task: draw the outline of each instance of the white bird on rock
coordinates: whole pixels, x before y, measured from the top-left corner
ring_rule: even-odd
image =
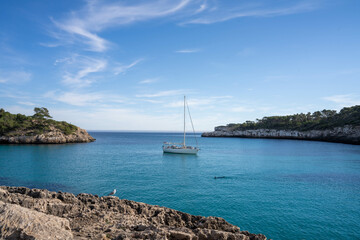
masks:
[[[108,196],[115,195],[116,193],[116,189],[114,189],[110,194],[109,192]]]

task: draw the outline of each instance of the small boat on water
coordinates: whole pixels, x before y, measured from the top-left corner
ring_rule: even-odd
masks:
[[[184,130],[183,143],[178,143],[164,142],[163,147],[162,145],[163,151],[164,153],[168,153],[185,154],[197,154],[197,153],[199,150],[194,128],[191,117],[189,108],[186,101],[186,97],[184,95]],[[186,130],[185,126],[186,122],[186,105],[187,107],[190,119],[194,134],[196,142],[196,147],[190,146],[186,146],[185,139],[186,141]]]

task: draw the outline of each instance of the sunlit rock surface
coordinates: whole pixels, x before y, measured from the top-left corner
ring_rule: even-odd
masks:
[[[20,187],[10,187],[0,186],[0,239],[5,239],[9,236],[21,236],[25,239],[55,239],[54,235],[59,234],[60,239],[178,239],[198,240],[207,239],[219,240],[223,239],[242,240],[266,240],[265,236],[261,234],[253,234],[246,231],[240,231],[239,227],[230,224],[221,218],[196,216],[171,209],[123,199],[116,197],[100,197],[89,194],[80,194],[76,196],[70,193],[52,192],[47,190],[31,189]]]
[[[88,134],[86,130],[79,128],[73,133],[68,135],[64,134],[63,132],[58,129],[54,127],[50,127],[50,131],[43,134],[35,135],[29,135],[25,132],[16,132],[14,135],[16,136],[0,136],[0,143],[5,144],[54,144],[73,143],[92,142],[96,140]]]
[[[322,130],[299,131],[293,130],[280,130],[268,129],[246,130],[237,130],[233,131],[224,125],[220,127],[216,127],[214,132],[204,132],[201,137],[230,137],[253,138],[264,138],[287,139],[312,140],[344,143],[355,144],[360,144],[360,126],[351,126],[337,127],[332,129]]]

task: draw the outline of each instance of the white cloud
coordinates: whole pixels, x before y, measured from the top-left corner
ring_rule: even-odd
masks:
[[[280,6],[274,7],[265,5],[265,2],[255,1],[250,4],[246,3],[242,4],[238,4],[231,7],[227,6],[221,6],[217,7],[216,11],[208,12],[200,17],[183,22],[182,24],[209,24],[226,21],[237,18],[250,17],[272,17],[276,16],[289,15],[303,12],[312,11],[318,7],[317,1],[292,1],[296,3],[289,6]]]
[[[212,99],[223,100],[229,99],[233,98],[233,96],[227,95],[223,96],[215,96],[211,97]]]
[[[203,12],[208,7],[207,2],[208,1],[204,1],[204,3],[200,5],[198,9],[196,9],[195,14]]]
[[[81,109],[77,110],[59,109],[58,108],[53,110],[49,109],[52,116],[56,119],[67,121],[89,130],[149,130],[154,131],[175,130],[181,130],[182,126],[182,119],[176,114],[155,115],[151,114],[143,113],[137,110],[125,108],[113,108],[94,108],[89,111],[85,111]]]
[[[142,61],[143,61],[143,59],[139,59],[137,60],[136,60],[128,65],[120,65],[114,68],[114,74],[117,75],[121,73],[124,74],[130,69],[134,67],[136,65]]]
[[[148,94],[140,94],[136,95],[136,97],[151,98],[162,97],[178,95],[185,95],[183,94],[190,91],[188,90],[180,89],[178,90],[174,90],[162,91],[154,93]]]
[[[162,101],[149,99],[147,99],[143,100],[143,101],[155,104],[159,104],[164,103]]]
[[[57,65],[61,63],[71,64],[74,63],[79,56],[78,54],[74,54],[70,57],[68,57],[60,58],[55,60],[54,65]]]
[[[235,107],[230,110],[233,112],[253,112],[256,110],[252,108],[245,107],[239,106],[241,107]]]
[[[193,53],[198,52],[201,50],[199,49],[184,49],[175,51],[177,53]]]
[[[148,78],[150,79],[146,79],[139,82],[139,84],[149,84],[157,82],[159,79],[160,78]]]
[[[39,45],[46,47],[52,48],[57,47],[61,45],[60,43],[39,43]]]
[[[59,93],[55,91],[49,91],[51,92],[47,92],[44,96],[45,97],[51,98],[57,101],[76,106],[85,106],[93,104],[98,102],[103,99],[103,95],[96,93],[89,93],[69,92],[61,92]]]
[[[18,102],[18,104],[30,106],[32,106],[37,105],[31,102],[20,102],[22,101]]]
[[[75,106],[106,106],[110,104],[124,103],[127,99],[119,95],[115,95],[110,93],[104,92],[86,92],[70,91],[66,92],[58,91],[50,91],[44,94],[44,98],[49,98],[60,102]]]
[[[213,108],[223,103],[228,102],[228,100],[232,98],[232,96],[212,96],[214,97],[200,98],[187,98],[187,102],[188,106],[196,107],[201,106],[205,106],[208,108]],[[182,107],[184,103],[183,101],[173,101],[175,102],[170,102],[164,105],[167,107],[176,108]]]
[[[206,99],[195,99],[191,98],[193,99],[187,100],[187,104],[190,106],[199,106],[208,105],[208,106],[213,103],[214,103],[214,100],[208,98]],[[165,105],[167,107],[178,108],[183,106],[184,105],[184,101],[174,101],[176,102],[171,102]]]
[[[88,45],[90,47],[87,49],[93,51],[98,52],[102,52],[106,50],[108,44],[107,40],[104,39],[100,37],[96,34],[92,33],[85,29],[81,26],[76,25],[77,21],[68,23],[69,24],[62,24],[58,22],[54,21],[54,24],[60,29],[66,32],[71,34],[75,39]]]
[[[6,71],[0,70],[0,83],[17,84],[25,82],[30,81],[32,77],[32,74],[28,72],[24,71]]]
[[[91,51],[100,52],[106,51],[111,43],[107,40],[100,36],[101,32],[109,28],[137,23],[137,22],[175,15],[177,16],[170,20],[183,21],[183,24],[208,24],[225,21],[236,18],[247,17],[268,17],[294,14],[313,10],[318,7],[316,3],[320,0],[307,1],[309,0],[295,0],[290,3],[281,1],[275,3],[268,1],[254,0],[250,3],[247,1],[212,1],[190,0],[174,0],[132,1],[125,2],[101,1],[93,0],[88,2],[81,10],[73,11],[61,19],[56,20],[52,19],[55,29],[50,32],[51,36],[60,42],[41,45],[51,47],[67,44],[72,44],[77,43]]]
[[[27,101],[31,98],[27,92],[16,90],[12,88],[13,89],[0,88],[0,97],[4,98],[8,98],[17,99],[23,101]]]
[[[107,62],[107,60],[84,57],[75,62],[76,68],[78,68],[75,72],[75,73],[66,72],[63,76],[62,83],[73,87],[82,87],[89,86],[93,81],[93,79],[89,78],[88,75],[94,73],[100,72],[104,70],[106,68]]]
[[[33,109],[32,107],[26,107],[15,105],[7,105],[9,106],[4,106],[4,109],[9,112],[13,114],[21,113],[22,114],[28,115],[32,115],[34,114]]]
[[[103,52],[108,49],[109,42],[97,34],[105,29],[115,26],[124,25],[155,18],[166,16],[174,13],[185,7],[191,0],[169,1],[160,1],[147,2],[136,5],[127,5],[118,2],[106,3],[103,1],[88,1],[87,5],[81,10],[72,12],[67,18],[57,21],[53,20],[54,24],[61,32],[52,33],[53,37],[65,42],[79,42],[88,46],[88,50],[99,52]]]
[[[343,106],[356,105],[360,105],[360,99],[358,95],[350,94],[346,94],[342,95],[336,95],[325,97],[322,99],[336,103]]]

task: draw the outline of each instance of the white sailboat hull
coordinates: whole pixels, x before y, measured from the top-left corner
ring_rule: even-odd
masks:
[[[183,143],[178,143],[164,142],[163,148],[163,152],[165,153],[184,154],[198,154],[196,153],[200,150],[199,149],[198,147],[186,146],[186,141],[185,143],[186,137],[185,119],[186,113],[186,98],[184,95],[184,133],[183,138],[184,136]],[[197,142],[194,128],[193,126],[189,108],[188,109],[190,119],[194,133],[194,134],[197,146]]]
[[[168,153],[185,154],[198,154],[196,153],[200,150],[197,148],[179,148],[163,147],[163,151],[164,153]]]

